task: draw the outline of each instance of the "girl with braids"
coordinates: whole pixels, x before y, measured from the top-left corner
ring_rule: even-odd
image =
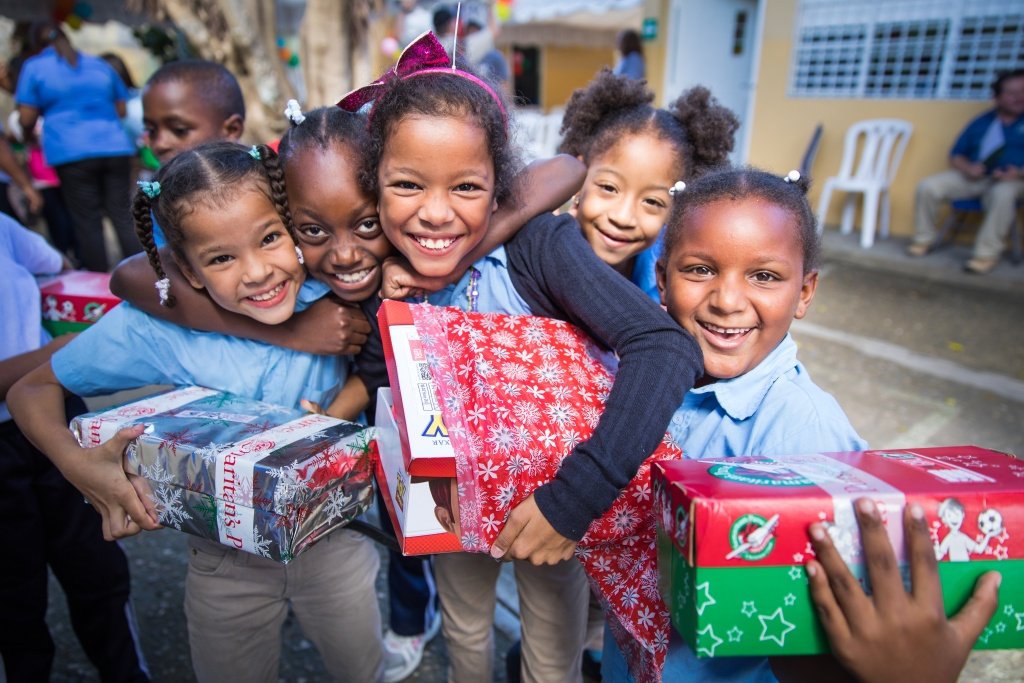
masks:
[[[698,86],[686,91],[665,110],[651,106],[654,96],[645,83],[604,70],[586,87],[575,91],[566,107],[561,130],[564,137],[559,150],[578,157],[587,165],[587,175],[582,188],[574,201],[574,213],[584,235],[599,258],[631,280],[655,300],[659,299],[654,276],[654,265],[659,249],[657,242],[669,213],[672,193],[686,183],[727,163],[739,122],[730,110],[720,105],[706,88]]]
[[[200,385],[279,405],[297,407],[302,397],[328,404],[347,371],[343,358],[308,354],[222,334],[196,332],[150,316],[125,301],[18,384],[9,395],[12,413],[30,440],[52,460],[103,516],[104,537],[111,539],[159,528],[145,498],[122,471],[122,451],[142,427],[127,428],[98,448],[82,449],[71,437],[62,407],[65,390],[87,397],[156,384]],[[383,664],[379,609],[373,584],[379,567],[378,553],[366,536],[341,528],[285,566],[197,537],[191,537],[185,603],[193,665],[199,681],[277,681],[281,628],[290,606],[334,679],[359,683],[379,680]],[[158,172],[155,182],[143,184],[135,200],[137,228],[158,281],[159,298],[173,311],[177,295],[189,287],[202,288],[218,306],[273,326],[307,303],[302,269],[278,157],[267,146],[250,147],[218,141],[180,154]],[[188,284],[180,290],[165,278],[163,255],[153,246],[151,212],[165,229],[171,258]]]

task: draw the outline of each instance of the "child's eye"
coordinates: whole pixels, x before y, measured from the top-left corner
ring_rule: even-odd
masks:
[[[779,278],[775,274],[768,272],[764,271],[760,271],[756,273],[755,272],[754,277],[755,281],[764,283],[777,281]]]
[[[172,132],[176,137],[183,138],[187,136],[191,132],[190,129],[181,127],[172,128]]]
[[[416,190],[420,189],[419,185],[411,181],[399,180],[392,183],[392,187],[403,190]]]
[[[598,183],[597,185],[599,189],[605,192],[611,193],[615,193],[617,190],[614,185],[602,183]]]
[[[281,232],[275,231],[269,233],[263,237],[261,244],[264,246],[272,244],[279,240],[281,236]]]
[[[685,273],[691,274],[699,276],[708,276],[713,274],[712,270],[708,266],[702,265],[695,265],[684,269]]]
[[[214,257],[210,259],[210,265],[221,265],[229,262],[233,260],[233,256],[223,254]]]
[[[665,202],[660,199],[651,197],[650,198],[646,198],[642,201],[645,205],[655,209],[663,209],[667,206]]]
[[[456,186],[455,189],[456,192],[472,192],[481,189],[479,186],[472,183],[462,183]]]
[[[377,217],[362,220],[356,227],[354,231],[360,237],[368,239],[374,237],[375,237],[381,233],[381,227]]]
[[[310,239],[312,241],[318,241],[327,237],[327,233],[321,226],[313,224],[309,224],[307,225],[303,225],[299,227],[299,234]]]

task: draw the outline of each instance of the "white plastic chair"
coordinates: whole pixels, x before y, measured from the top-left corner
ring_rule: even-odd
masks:
[[[862,193],[864,200],[860,243],[862,248],[872,247],[877,223],[880,235],[887,237],[889,233],[890,205],[889,190],[913,129],[911,122],[897,119],[872,119],[854,123],[845,135],[844,154],[838,175],[829,177],[824,184],[817,211],[819,233],[822,229],[833,190],[841,190],[847,193],[842,213],[841,234],[848,234],[852,231],[855,208],[856,193]]]

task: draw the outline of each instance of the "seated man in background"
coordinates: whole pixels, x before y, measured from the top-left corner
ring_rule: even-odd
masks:
[[[996,107],[971,121],[958,138],[951,151],[950,162],[952,169],[927,177],[918,184],[915,201],[915,237],[907,252],[912,256],[924,256],[935,246],[937,214],[942,203],[952,200],[981,197],[985,215],[975,242],[973,256],[963,266],[968,273],[985,274],[995,268],[1005,247],[1005,241],[1016,215],[1016,201],[1024,195],[1024,68],[1002,74],[992,85]]]

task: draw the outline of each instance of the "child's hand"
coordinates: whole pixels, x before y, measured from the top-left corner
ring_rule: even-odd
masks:
[[[807,564],[811,595],[831,644],[834,657],[861,680],[871,682],[920,682],[956,681],[974,643],[996,609],[1001,576],[996,572],[988,572],[980,578],[970,599],[951,620],[945,616],[935,556],[922,509],[917,504],[906,507],[903,519],[913,592],[905,592],[896,560],[874,502],[862,497],[855,504],[873,596],[866,595],[835,549],[822,525],[816,523],[809,528],[817,560]]]
[[[306,353],[317,355],[356,355],[366,341],[371,329],[363,313],[358,307],[342,303],[332,297],[323,297],[304,311],[296,313],[286,324],[292,343],[287,346]]]
[[[300,405],[301,409],[314,414],[326,414],[320,404],[306,399],[300,399]]]
[[[130,441],[142,433],[144,425],[138,424],[120,430],[113,438],[96,447],[82,449],[81,457],[75,459],[75,463],[63,472],[68,480],[79,489],[102,516],[103,535],[106,540],[113,540],[137,534],[142,530],[153,530],[161,528],[147,510],[146,505],[128,478],[123,468],[123,454]]]
[[[384,260],[382,264],[382,280],[380,294],[381,299],[404,299],[412,297],[422,297],[428,294],[442,289],[449,284],[446,278],[424,276],[415,271],[404,258],[393,256]]]
[[[553,528],[538,508],[533,493],[513,510],[491,549],[491,556],[497,559],[513,559],[528,560],[535,565],[554,564],[571,558],[575,550],[576,542],[564,537]]]

